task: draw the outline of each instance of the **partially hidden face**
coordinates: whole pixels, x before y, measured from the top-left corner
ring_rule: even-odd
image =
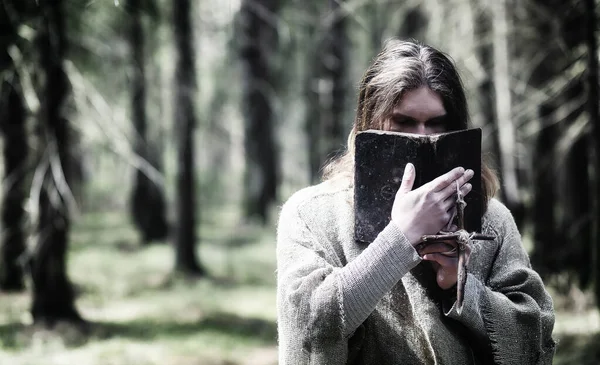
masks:
[[[439,94],[433,91],[428,86],[422,86],[416,89],[405,91],[399,102],[388,116],[383,120],[383,130],[388,131],[408,133],[426,135],[445,132],[446,128],[446,118],[447,114],[442,99]]]

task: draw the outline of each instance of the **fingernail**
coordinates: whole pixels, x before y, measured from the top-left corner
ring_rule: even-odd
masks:
[[[411,163],[407,163],[405,169],[404,173],[408,173],[412,172],[413,169],[413,165]]]
[[[468,184],[465,184],[465,186],[467,189],[471,189],[472,187],[470,183],[466,183]]]

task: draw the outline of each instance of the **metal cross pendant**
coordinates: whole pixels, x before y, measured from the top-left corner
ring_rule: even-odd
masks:
[[[458,254],[457,285],[457,296],[456,300],[458,313],[462,312],[462,307],[464,299],[464,289],[467,277],[467,266],[471,250],[470,247],[471,240],[494,240],[494,236],[485,235],[474,232],[470,233],[465,230],[464,221],[464,210],[466,203],[457,182],[456,202],[458,230],[455,232],[447,232],[441,231],[436,235],[426,235],[422,236],[422,245],[436,241],[453,241],[457,243],[455,249]]]

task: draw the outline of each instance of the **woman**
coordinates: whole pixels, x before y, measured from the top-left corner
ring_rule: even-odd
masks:
[[[425,252],[415,250],[424,234],[435,234],[449,225],[453,215],[457,185],[464,195],[470,193],[473,171],[458,167],[413,191],[415,171],[412,165],[407,166],[391,212],[391,221],[372,243],[365,245],[354,240],[353,181],[353,144],[355,133],[368,129],[427,134],[467,128],[468,115],[466,99],[458,73],[449,58],[434,48],[417,43],[393,40],[388,42],[367,71],[361,83],[357,111],[346,154],[326,167],[325,182],[296,192],[281,209],[277,241],[278,278],[277,297],[280,364],[551,364],[554,353],[554,342],[551,336],[554,320],[552,301],[537,273],[532,270],[513,218],[505,206],[493,198],[498,185],[495,175],[486,167],[482,167],[482,185],[487,204],[482,220],[482,232],[497,238],[472,248],[462,310],[458,311],[455,305],[457,258],[449,255],[444,244],[430,245]]]

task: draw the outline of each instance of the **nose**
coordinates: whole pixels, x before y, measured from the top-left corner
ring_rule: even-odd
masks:
[[[417,132],[415,133],[423,135],[428,134],[427,131],[426,125],[423,123],[418,123],[417,126]]]

